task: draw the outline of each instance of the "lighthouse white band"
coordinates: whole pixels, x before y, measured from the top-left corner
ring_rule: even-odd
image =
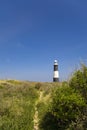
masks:
[[[58,71],[54,71],[54,75],[53,78],[59,78],[59,72]]]

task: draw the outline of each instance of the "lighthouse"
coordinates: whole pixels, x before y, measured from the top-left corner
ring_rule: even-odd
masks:
[[[57,60],[54,60],[54,67],[53,78],[53,82],[59,82],[59,73],[58,68],[58,64]]]

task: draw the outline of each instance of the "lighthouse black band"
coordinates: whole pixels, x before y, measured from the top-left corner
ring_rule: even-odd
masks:
[[[58,71],[58,65],[54,65],[54,71]]]
[[[59,78],[53,78],[53,82],[59,82]]]

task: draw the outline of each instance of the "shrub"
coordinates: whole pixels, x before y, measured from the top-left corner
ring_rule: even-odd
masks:
[[[36,83],[35,88],[39,90],[41,88],[42,84],[40,83]]]
[[[81,69],[76,71],[73,75],[70,81],[69,82],[70,87],[72,87],[74,89],[76,89],[74,90],[80,92],[82,96],[83,96],[86,101],[87,101],[87,67],[84,65],[83,64]]]
[[[50,130],[48,129],[53,130],[51,129],[56,130],[64,130],[68,128],[69,128],[70,124],[72,124],[72,122],[76,122],[79,118],[80,116],[84,111],[86,105],[84,100],[83,99],[80,94],[75,93],[73,89],[68,86],[69,87],[63,86],[58,88],[54,91],[53,95],[51,104],[50,104],[48,112],[44,115],[43,120],[41,122],[40,126],[42,130]],[[50,125],[46,127],[47,122]]]

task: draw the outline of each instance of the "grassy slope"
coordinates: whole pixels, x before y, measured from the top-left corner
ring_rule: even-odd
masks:
[[[35,103],[38,97],[38,93],[37,92],[34,88],[35,87],[33,87],[35,83],[22,82],[14,80],[9,80],[7,81],[0,81],[0,130],[29,130],[33,130],[33,123],[34,109]]]
[[[37,108],[38,113],[37,117],[36,117],[38,121],[35,121],[38,123],[37,126],[39,126],[39,125],[39,121],[41,120],[43,116],[45,111],[46,111],[48,103],[50,102],[50,96],[53,86],[56,86],[56,84],[50,83],[45,83],[29,82],[25,81],[25,82],[14,80],[1,80],[0,83],[0,130],[33,130],[35,126],[34,125],[35,111]],[[39,129],[38,127],[37,129]]]

